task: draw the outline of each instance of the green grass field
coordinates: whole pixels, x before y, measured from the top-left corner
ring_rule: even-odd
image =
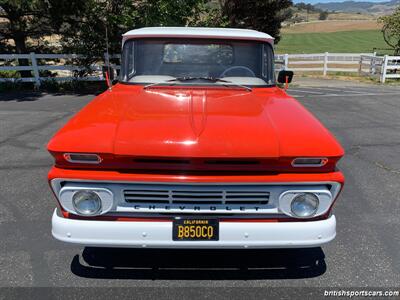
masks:
[[[379,30],[362,30],[358,31],[327,32],[315,33],[283,33],[281,41],[276,46],[276,53],[320,53],[324,52],[343,53],[365,53],[372,52],[374,47],[377,48],[388,48],[383,39],[382,34]]]

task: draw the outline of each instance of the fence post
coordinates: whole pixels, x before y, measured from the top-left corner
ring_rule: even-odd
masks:
[[[361,76],[362,74],[363,57],[364,56],[360,55],[359,66],[358,71],[358,75]]]
[[[377,74],[376,73],[376,59],[375,54],[371,60],[371,66],[370,73],[373,75]]]
[[[388,55],[385,55],[383,59],[381,70],[381,75],[380,79],[381,83],[385,83],[386,77],[387,67],[388,59]]]
[[[40,81],[40,77],[37,62],[36,57],[34,52],[30,52],[30,55],[32,67],[33,73],[35,80],[35,88],[39,88],[41,83]]]
[[[288,65],[289,55],[288,54],[284,54],[284,70],[287,70],[288,69]]]
[[[37,62],[36,56],[34,52],[30,52],[30,56],[31,60],[32,68],[35,81],[35,87],[38,88],[39,88],[41,83],[40,80],[40,76],[38,67]]]
[[[324,59],[323,72],[323,76],[326,76],[327,75],[328,67],[328,57],[329,53],[327,52],[325,52],[324,55]]]

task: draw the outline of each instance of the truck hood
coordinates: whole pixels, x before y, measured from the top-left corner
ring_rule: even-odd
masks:
[[[153,87],[148,89],[138,86],[118,84],[92,101],[63,127],[49,143],[48,150],[56,152],[88,152],[147,157],[210,157],[270,158],[304,156],[338,157],[343,155],[343,150],[330,133],[302,105],[278,88],[256,88],[251,91],[233,88],[175,87]]]

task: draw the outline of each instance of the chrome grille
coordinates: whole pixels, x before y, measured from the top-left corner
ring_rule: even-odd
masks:
[[[270,197],[270,192],[265,189],[265,187],[256,186],[212,185],[193,186],[189,185],[159,186],[152,185],[150,186],[141,186],[137,188],[133,188],[125,189],[123,192],[125,202],[130,203],[159,204],[186,204],[190,205],[197,204],[208,204],[222,205],[226,204],[233,205],[245,205],[252,204],[267,205]]]

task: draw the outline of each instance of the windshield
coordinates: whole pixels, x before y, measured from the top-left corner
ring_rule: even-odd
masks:
[[[155,83],[170,82],[176,78],[196,79],[185,82],[185,84],[226,84],[228,83],[255,86],[272,85],[274,81],[273,64],[273,53],[271,44],[254,41],[225,40],[179,39],[133,39],[125,42],[123,50],[123,61],[121,65],[121,81],[132,83]],[[213,81],[204,79],[225,79],[221,81]]]

